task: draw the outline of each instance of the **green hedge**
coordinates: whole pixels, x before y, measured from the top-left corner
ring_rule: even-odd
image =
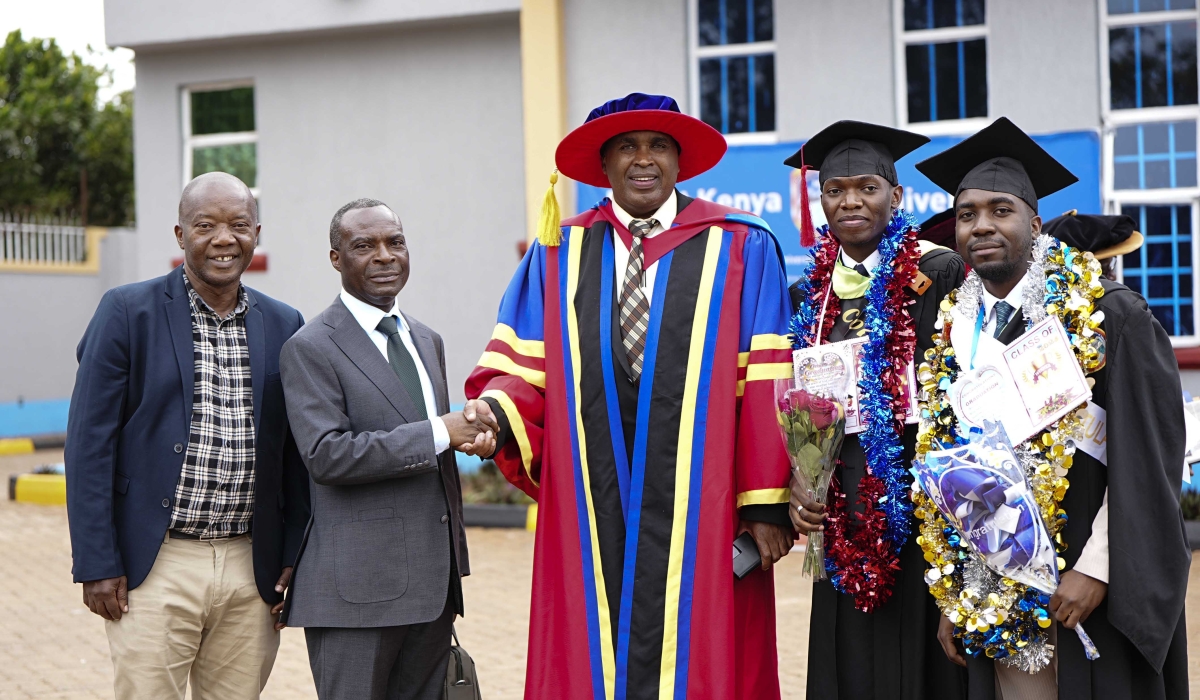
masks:
[[[530,504],[534,501],[506,480],[492,460],[486,460],[475,472],[461,474],[463,503],[506,504]]]

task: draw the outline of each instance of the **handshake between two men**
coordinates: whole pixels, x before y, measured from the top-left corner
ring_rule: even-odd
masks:
[[[497,420],[489,405],[481,400],[470,400],[464,406],[461,412],[452,412],[441,417],[450,437],[450,444],[458,451],[466,454],[483,458],[489,457],[496,451],[499,428]]]

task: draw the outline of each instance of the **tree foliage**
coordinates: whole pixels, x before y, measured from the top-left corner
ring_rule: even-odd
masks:
[[[53,39],[24,39],[19,29],[9,33],[0,51],[0,210],[25,211],[41,214],[72,213],[95,225],[125,225],[133,220],[132,94],[126,91],[104,105],[97,102],[97,90],[101,80],[108,79],[107,71],[87,64],[76,53],[64,54]],[[80,210],[86,187],[86,213]]]

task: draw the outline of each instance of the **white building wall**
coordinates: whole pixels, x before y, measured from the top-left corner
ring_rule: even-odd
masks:
[[[1100,72],[1098,3],[1093,0],[987,0],[988,37],[990,118],[1006,116],[1027,131],[1035,133],[1097,129],[1101,124]]]
[[[111,46],[122,46],[136,49],[179,46],[190,42],[239,41],[252,37],[275,35],[345,31],[405,23],[434,21],[515,12],[521,8],[520,0],[360,0],[348,1],[318,0],[207,0],[203,2],[184,2],[168,0],[107,0],[105,4],[106,43]]]
[[[688,66],[687,3],[691,0],[562,0],[564,12],[564,34],[568,105],[568,129],[583,123],[590,111],[604,102],[635,92],[670,95],[678,101],[682,110],[688,112]]]
[[[807,139],[834,121],[852,119],[893,126],[896,120],[892,23],[892,0],[838,0],[835,4],[815,0],[775,0],[777,131],[781,142]]]
[[[897,84],[895,44],[900,40],[894,14],[895,0],[840,0],[834,4],[813,0],[775,0],[777,134],[782,141],[806,139],[829,124],[841,119],[854,119],[892,126],[897,126],[897,100],[905,96],[906,84]],[[1100,126],[1099,18],[1097,0],[987,0],[988,45],[989,119],[1007,115],[1023,128],[1034,133],[1094,129]]]
[[[136,258],[137,237],[132,230],[112,227],[100,245],[100,272],[96,274],[56,274],[0,273],[0,349],[0,404],[68,398],[72,393],[77,365],[75,357],[76,348],[104,292],[113,287],[136,279],[132,263]]]
[[[311,37],[196,50],[138,52],[135,124],[140,278],[164,275],[179,252],[173,234],[179,194],[183,185],[180,104],[184,85],[246,78],[254,81],[263,250],[269,255],[269,271],[246,274],[245,283],[292,305],[310,319],[326,307],[339,291],[339,278],[328,262],[328,226],[336,209],[359,197],[375,197],[392,205],[403,221],[411,251],[412,276],[400,300],[403,309],[433,327],[445,338],[452,400],[461,400],[463,380],[478,359],[494,324],[498,302],[519,260],[516,245],[525,238],[518,18],[512,14],[499,18],[334,37]]]

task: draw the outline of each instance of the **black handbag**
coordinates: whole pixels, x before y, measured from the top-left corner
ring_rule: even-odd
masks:
[[[466,650],[461,647],[457,638],[456,632],[452,626],[452,635],[453,643],[450,649],[446,680],[442,700],[481,700],[481,696],[474,662]]]

